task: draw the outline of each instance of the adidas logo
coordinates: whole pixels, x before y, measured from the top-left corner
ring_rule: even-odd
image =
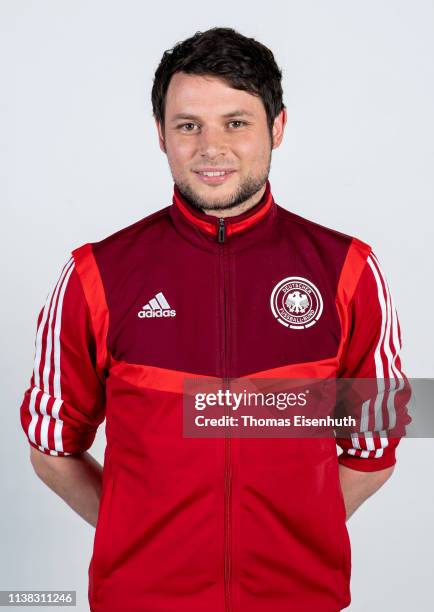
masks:
[[[162,292],[160,292],[146,304],[142,308],[138,313],[138,317],[143,318],[152,318],[175,317],[176,315],[176,310],[171,309],[167,301]]]

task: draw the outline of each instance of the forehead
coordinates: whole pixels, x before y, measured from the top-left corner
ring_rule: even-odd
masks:
[[[166,97],[165,115],[167,121],[176,114],[183,113],[195,114],[199,116],[223,115],[232,112],[237,109],[242,109],[256,115],[265,114],[265,110],[261,98],[243,90],[234,89],[220,78],[209,75],[200,76],[179,72],[174,74],[170,81]]]

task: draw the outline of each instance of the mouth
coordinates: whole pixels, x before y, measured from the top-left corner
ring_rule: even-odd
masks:
[[[198,171],[193,171],[202,183],[209,184],[221,184],[225,182],[232,175],[237,171],[234,170],[202,170]]]

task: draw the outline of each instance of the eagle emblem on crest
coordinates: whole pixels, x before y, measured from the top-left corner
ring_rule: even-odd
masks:
[[[277,321],[286,327],[293,329],[305,329],[315,324],[319,319],[323,310],[323,302],[321,294],[316,285],[311,281],[303,277],[291,276],[283,279],[276,284],[272,291],[270,299],[270,306],[273,314]]]

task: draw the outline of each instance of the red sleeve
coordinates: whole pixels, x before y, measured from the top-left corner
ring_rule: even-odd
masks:
[[[92,445],[98,425],[105,419],[105,389],[103,373],[98,371],[95,364],[95,343],[87,303],[72,256],[63,268],[38,316],[35,346],[34,365],[29,387],[25,392],[20,411],[21,425],[31,445],[45,454],[60,456],[84,452]]]
[[[351,401],[351,415],[356,416],[359,426],[356,432],[347,437],[337,438],[337,443],[343,451],[338,460],[341,464],[353,469],[363,471],[375,471],[384,469],[396,464],[395,450],[400,440],[400,436],[403,426],[410,421],[406,408],[411,394],[408,381],[402,369],[400,355],[401,347],[401,333],[397,313],[389,287],[377,258],[371,250],[362,272],[349,308],[349,332],[340,367],[339,378],[370,379],[353,384],[357,390],[357,402]]]

